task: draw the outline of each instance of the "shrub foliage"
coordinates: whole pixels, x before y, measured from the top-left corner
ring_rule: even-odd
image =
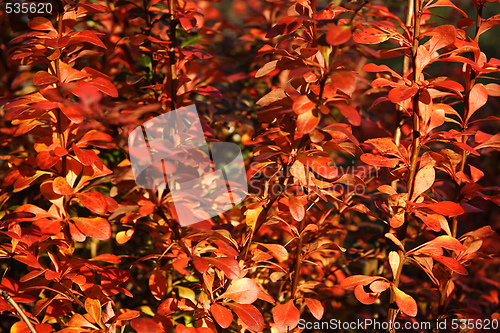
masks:
[[[500,322],[498,282],[500,278],[499,242],[500,200],[498,110],[500,60],[494,57],[495,46],[482,41],[494,38],[500,18],[497,1],[412,0],[399,2],[290,0],[277,1],[105,0],[62,0],[59,12],[46,16],[29,15],[29,23],[15,29],[7,11],[0,12],[0,182],[1,328],[14,332],[136,332],[140,333],[293,332],[303,331],[303,322],[375,320],[385,323],[448,321],[441,332],[460,331],[462,327],[451,327],[452,319],[464,319],[475,330]],[[135,184],[128,156],[127,135],[140,124],[165,112],[196,103],[207,140],[238,142],[246,160],[249,194],[242,204],[219,216],[185,228],[177,224],[169,190],[147,190]],[[186,198],[187,208],[195,204]]]

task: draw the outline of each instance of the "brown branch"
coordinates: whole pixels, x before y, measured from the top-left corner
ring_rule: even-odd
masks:
[[[9,294],[5,291],[0,289],[2,296],[9,305],[13,307],[28,327],[31,333],[37,333],[31,322],[22,309]]]
[[[410,199],[413,191],[415,180],[415,176],[418,169],[418,161],[420,149],[420,126],[419,103],[419,91],[413,97],[413,138],[408,180],[407,187],[407,192]],[[412,54],[413,76],[413,81],[414,85],[418,78],[414,76],[417,72],[417,65],[416,61],[419,43],[421,11],[420,10],[420,0],[413,0],[414,12],[414,25]],[[387,321],[393,325],[396,319],[398,312],[395,302],[395,298],[396,296],[393,288],[391,288],[390,302]],[[398,269],[393,279],[393,286],[398,288],[403,265],[406,259],[406,253],[401,249],[398,250],[399,262]],[[397,230],[398,238],[404,246],[407,231],[409,216],[405,213],[405,220],[402,226]],[[389,332],[395,332],[395,329],[389,325]]]

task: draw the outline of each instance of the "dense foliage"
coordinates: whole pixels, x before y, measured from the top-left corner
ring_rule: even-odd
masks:
[[[500,92],[497,41],[500,7],[497,1],[421,0],[398,1],[242,0],[224,1],[210,0],[64,0],[51,15],[26,14],[30,23],[12,22],[24,16],[0,11],[0,275],[0,329],[12,332],[174,332],[303,332],[303,323],[374,319],[386,323],[447,321],[447,326],[416,331],[458,332],[462,327],[450,327],[453,319],[464,319],[475,332],[500,320],[500,236],[500,142],[498,110]],[[195,103],[208,141],[238,142],[244,154],[249,190],[246,201],[218,217],[186,227],[179,226],[169,190],[147,190],[135,184],[128,153],[128,135],[135,127],[156,116]],[[382,331],[371,329],[344,328],[344,332]],[[186,198],[185,206],[195,205]]]

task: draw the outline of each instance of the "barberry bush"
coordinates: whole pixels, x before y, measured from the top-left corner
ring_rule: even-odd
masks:
[[[0,330],[14,333],[83,332],[192,333],[245,332],[323,332],[330,328],[342,332],[466,332],[496,331],[500,325],[499,283],[500,279],[500,147],[498,29],[500,22],[500,3],[489,0],[328,1],[314,0],[230,0],[72,0],[52,1],[51,14],[15,13],[5,0],[0,11],[0,312]],[[129,159],[128,137],[132,130],[149,119],[195,103],[208,142],[230,141],[239,144],[245,160],[248,189],[246,200],[231,210],[196,224],[180,227],[170,191],[144,189],[136,184]],[[379,326],[352,326],[352,322],[378,322]],[[194,208],[196,203],[187,196],[183,205]]]

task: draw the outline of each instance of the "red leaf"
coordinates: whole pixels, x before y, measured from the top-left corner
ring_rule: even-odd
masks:
[[[471,178],[474,183],[475,183],[479,180],[484,176],[484,172],[483,172],[479,169],[471,165],[469,165],[471,173]]]
[[[233,320],[233,316],[231,311],[225,307],[217,303],[213,303],[210,307],[210,311],[217,322],[223,329],[228,328],[231,324]]]
[[[255,77],[255,78],[259,78],[268,74],[275,70],[278,62],[278,60],[274,60],[267,63],[256,72]]]
[[[101,305],[99,299],[87,298],[85,301],[85,309],[90,316],[94,321],[100,325],[101,325]]]
[[[399,149],[395,142],[394,143],[394,139],[386,137],[382,137],[384,138],[376,138],[367,140],[364,142],[373,145],[379,152],[383,154],[390,153],[395,153],[399,155]]]
[[[454,43],[456,38],[456,28],[451,25],[440,25],[433,29],[432,32],[433,36],[429,40],[430,45],[429,50],[430,54],[439,50],[442,48]]]
[[[206,260],[211,264],[222,270],[228,278],[233,280],[239,278],[241,274],[241,271],[238,263],[239,262],[234,259],[226,257],[222,257],[224,258],[203,258]]]
[[[293,218],[297,221],[302,221],[305,215],[305,209],[303,205],[300,200],[296,197],[292,196],[288,198],[289,202],[289,206],[290,212]]]
[[[317,320],[321,320],[322,317],[324,313],[324,308],[322,304],[319,300],[310,298],[305,298],[305,301],[306,305]]]
[[[69,66],[63,62],[59,62],[60,80],[64,83],[80,80],[88,77],[89,75],[88,74],[81,71],[75,69]]]
[[[414,96],[418,90],[418,88],[416,87],[399,86],[395,88],[394,88],[389,92],[388,97],[390,101],[394,103],[398,103],[406,100]]]
[[[459,241],[455,238],[451,236],[447,235],[441,235],[428,242],[428,243],[432,243],[438,245],[442,247],[450,250],[461,251],[465,251],[466,247]]]
[[[31,29],[38,30],[48,30],[52,31],[57,32],[57,31],[53,26],[50,20],[45,17],[39,16],[32,18],[28,23],[28,25]]]
[[[341,282],[340,286],[345,289],[350,289],[355,287],[358,285],[367,285],[376,280],[380,279],[385,280],[385,279],[379,276],[354,275],[349,277],[348,277]]]
[[[468,272],[466,268],[456,260],[450,257],[440,256],[433,256],[434,259],[439,262],[461,275],[468,275]]]
[[[97,77],[92,80],[88,82],[96,88],[103,93],[108,95],[112,97],[118,97],[118,92],[115,86],[108,80],[102,77]]]
[[[393,288],[395,294],[396,302],[400,310],[407,315],[413,317],[415,317],[418,312],[418,307],[416,301],[409,295],[405,293],[396,287],[394,285]]]
[[[251,279],[247,278],[244,278],[233,281],[228,288],[219,298],[228,298],[232,300],[241,304],[250,304],[257,300],[260,292],[260,288],[256,282]]]
[[[151,293],[157,300],[161,301],[165,295],[166,290],[167,286],[167,281],[164,275],[161,271],[156,271],[150,276],[149,281],[149,285]]]
[[[33,79],[33,83],[37,86],[50,84],[54,83],[58,81],[57,77],[44,71],[39,71],[34,75]]]
[[[52,184],[53,188],[53,190],[56,194],[65,195],[73,193],[73,189],[68,183],[64,177],[58,177],[56,178],[55,178]]]
[[[256,102],[256,104],[262,106],[266,106],[278,101],[285,99],[287,96],[284,90],[279,88],[273,90],[261,98]]]
[[[106,198],[103,194],[95,191],[91,191],[93,192],[80,193],[76,195],[82,204],[84,206],[93,212],[99,215],[102,215],[106,213],[108,209]]]
[[[259,244],[263,246],[266,248],[275,255],[282,258],[287,257],[288,253],[285,247],[281,245],[277,244],[273,244],[261,243]]]
[[[297,120],[297,130],[298,132],[303,134],[307,134],[313,131],[319,123],[320,122],[320,118],[318,116],[314,115],[312,111],[311,111],[298,115]]]
[[[257,332],[261,332],[264,328],[265,323],[262,315],[258,309],[254,306],[249,304],[227,303],[237,315],[242,322],[250,329]]]
[[[266,35],[266,38],[273,38],[279,35],[288,35],[294,32],[300,27],[302,23],[302,19],[300,18],[295,17],[291,16],[286,16],[282,18],[281,18],[276,25],[272,27]]]
[[[131,327],[138,333],[162,333],[164,332],[162,328],[153,319],[142,317],[144,318],[139,318],[133,319],[130,323]]]
[[[355,126],[359,126],[361,123],[361,117],[358,110],[348,105],[337,104],[335,105],[339,110],[347,119],[351,125]]]
[[[379,155],[375,155],[370,153],[365,153],[361,155],[360,159],[365,163],[370,165],[386,167],[393,168],[397,166],[399,162],[399,159],[394,158],[390,158]]]
[[[82,112],[76,107],[71,105],[66,105],[60,104],[59,107],[62,112],[75,124],[79,124],[85,119]]]
[[[304,113],[309,112],[315,109],[316,108],[316,104],[309,99],[307,95],[302,95],[294,101],[293,106],[293,111],[298,115],[300,115]]]
[[[473,87],[470,92],[469,97],[469,109],[467,114],[466,121],[468,121],[473,114],[480,108],[485,105],[488,99],[488,92],[484,86],[480,83],[476,83]]]
[[[361,44],[376,44],[381,43],[388,40],[390,38],[389,34],[380,30],[379,29],[370,27],[371,28],[366,28],[359,32],[355,32],[353,36],[354,41]]]
[[[441,201],[443,202],[432,203],[427,205],[428,208],[432,209],[436,213],[451,217],[460,215],[464,213],[464,211],[462,207],[458,204],[450,201]]]
[[[359,301],[364,304],[367,305],[373,304],[379,297],[379,293],[368,293],[364,290],[364,286],[360,285],[357,285],[354,290],[354,294],[356,298]]]
[[[328,30],[326,37],[326,41],[333,46],[343,44],[347,42],[351,39],[352,34],[350,26],[344,25],[342,26],[334,25]]]
[[[273,310],[273,319],[276,326],[279,331],[286,332],[293,330],[298,324],[300,318],[300,314],[299,310],[295,307],[293,299],[292,299],[287,302],[288,303],[276,305]]]
[[[198,93],[203,95],[208,96],[214,99],[219,100],[223,99],[223,96],[218,89],[215,88],[210,86],[208,86],[204,87],[196,88],[194,91]]]
[[[84,31],[77,32],[70,37],[71,38],[71,42],[69,43],[73,44],[73,42],[87,42],[106,49],[106,47],[98,36],[93,32],[89,30],[82,30]]]
[[[435,171],[433,165],[427,165],[420,169],[417,173],[415,177],[415,183],[412,196],[410,200],[415,200],[419,196],[430,188],[434,184],[435,176]]]
[[[111,234],[111,228],[109,222],[105,219],[100,217],[88,218],[80,217],[76,217],[71,219],[82,233],[90,237],[101,240],[106,240],[110,238]]]

